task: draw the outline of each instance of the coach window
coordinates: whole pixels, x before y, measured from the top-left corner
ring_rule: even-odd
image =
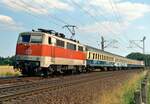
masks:
[[[95,53],[93,53],[93,59],[95,59]]]
[[[64,41],[60,40],[57,39],[56,41],[56,45],[60,47],[64,47]]]
[[[78,46],[78,50],[81,51],[83,51],[83,47],[82,46]]]
[[[67,48],[72,50],[76,50],[76,45],[71,43],[67,43]]]
[[[100,55],[100,61],[101,59],[101,53]]]
[[[48,43],[51,44],[51,37],[48,38]]]

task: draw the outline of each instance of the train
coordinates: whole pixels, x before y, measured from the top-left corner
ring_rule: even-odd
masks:
[[[53,30],[41,29],[41,28],[37,30],[33,30],[29,32],[24,32],[20,33],[17,41],[15,58],[16,62],[15,63],[14,68],[20,70],[23,75],[30,75],[41,74],[45,76],[50,75],[56,73],[75,73],[88,72],[92,71],[96,69],[105,70],[118,70],[122,69],[126,70],[129,69],[134,69],[143,68],[144,66],[144,62],[142,61],[134,60],[126,58],[125,57],[114,54],[83,44],[76,40],[70,39],[65,37],[65,35],[61,33],[59,33]]]

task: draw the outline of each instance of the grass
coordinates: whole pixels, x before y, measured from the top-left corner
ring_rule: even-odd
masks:
[[[134,104],[134,93],[136,89],[140,86],[140,82],[143,77],[144,77],[145,73],[145,72],[143,73],[136,73],[132,75],[134,76],[131,76],[131,78],[123,83],[121,83],[118,85],[112,90],[110,92],[106,91],[106,94],[104,91],[103,100],[103,104]]]
[[[148,96],[147,94],[148,98],[147,96],[148,100],[148,104],[150,104],[150,75],[149,73],[148,82]]]
[[[0,66],[0,77],[11,76],[19,76],[20,74],[20,72],[19,71],[15,71],[13,68],[13,66]]]
[[[137,75],[133,76],[133,78],[129,81],[127,83],[124,87],[123,90],[124,88],[122,99],[122,104],[134,104],[134,92],[140,87],[140,83],[143,76],[141,75]]]

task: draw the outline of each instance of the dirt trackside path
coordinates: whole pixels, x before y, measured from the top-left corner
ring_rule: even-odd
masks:
[[[63,87],[53,91],[49,91],[43,92],[36,94],[35,93],[27,97],[22,98],[21,100],[13,101],[12,100],[11,104],[17,104],[15,103],[22,104],[123,104],[124,100],[123,96],[126,94],[124,91],[127,91],[128,87],[127,88],[126,84],[129,84],[129,86],[134,86],[134,84],[141,76],[143,72],[138,70],[139,71],[117,71],[111,73],[113,74],[106,77],[96,77],[95,79],[86,81],[81,83],[77,83],[77,84],[66,87]]]

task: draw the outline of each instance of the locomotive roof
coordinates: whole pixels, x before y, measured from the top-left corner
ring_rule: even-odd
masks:
[[[37,33],[37,35],[43,33],[51,36],[58,37],[56,38],[61,39],[65,41],[66,40],[67,40],[75,44],[82,45],[80,46],[85,46],[85,45],[80,43],[79,41],[71,39],[64,37],[59,36],[61,35],[56,35],[55,33],[51,33],[51,34],[46,32],[38,31],[31,31],[29,32],[23,32],[20,34],[25,33]]]

